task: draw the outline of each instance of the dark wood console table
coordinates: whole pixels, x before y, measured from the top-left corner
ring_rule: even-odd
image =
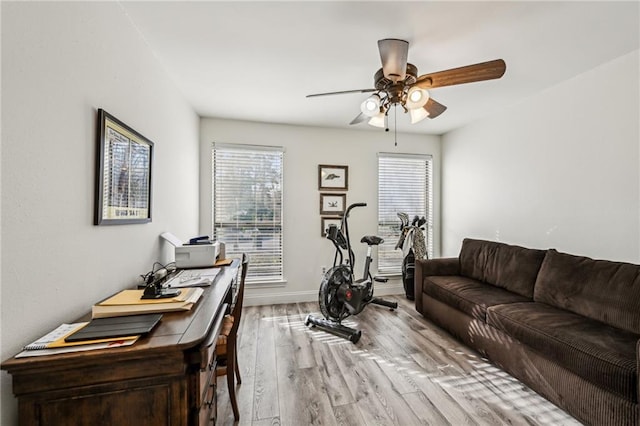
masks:
[[[227,305],[233,298],[239,261],[234,260],[233,264],[220,271],[213,285],[205,289],[203,296],[189,312],[165,313],[160,323],[150,334],[128,347],[24,358],[12,358],[2,363],[1,368],[12,375],[13,392],[18,400],[20,426],[65,425],[119,425],[153,426],[166,425],[178,426],[215,424],[216,410],[216,366],[215,347]],[[90,315],[79,320],[88,320]]]

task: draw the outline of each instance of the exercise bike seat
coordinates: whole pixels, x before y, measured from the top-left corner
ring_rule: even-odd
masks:
[[[365,243],[370,246],[374,245],[378,245],[384,242],[385,241],[381,238],[377,236],[365,236],[361,238],[361,243]]]

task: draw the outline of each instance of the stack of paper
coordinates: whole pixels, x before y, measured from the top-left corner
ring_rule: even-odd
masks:
[[[81,341],[75,342],[66,342],[65,338],[86,326],[89,322],[79,322],[81,323],[62,324],[54,330],[42,337],[24,347],[24,351],[15,356],[16,358],[49,355],[62,353],[118,347],[132,345],[140,337],[139,335]]]
[[[99,318],[120,316],[149,313],[159,313],[177,311],[189,311],[202,295],[204,290],[201,288],[186,288],[181,291],[181,294],[173,298],[153,299],[141,299],[144,290],[124,290],[116,295],[97,304],[92,307],[92,318]]]
[[[206,287],[211,285],[220,271],[220,269],[210,268],[204,269],[197,269],[181,270],[174,276],[168,279],[165,285],[170,288],[199,287]]]

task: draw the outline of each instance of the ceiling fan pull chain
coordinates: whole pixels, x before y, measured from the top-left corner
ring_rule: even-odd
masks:
[[[398,104],[394,105],[394,135],[395,145],[397,148],[397,105]]]

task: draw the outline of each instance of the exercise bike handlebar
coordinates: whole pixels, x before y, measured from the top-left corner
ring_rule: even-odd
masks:
[[[352,250],[350,241],[348,225],[348,218],[350,211],[354,208],[359,207],[363,207],[367,206],[367,203],[362,202],[358,203],[354,203],[349,206],[346,210],[342,219],[342,226],[346,239],[347,253],[349,258],[349,262],[352,282],[354,278],[353,271],[355,256]]]
[[[367,205],[367,203],[366,203],[360,202],[362,203],[356,203],[349,205],[345,213],[345,216],[348,216],[349,212],[354,208],[359,207],[366,207]]]
[[[342,217],[340,230],[336,225],[333,224],[328,227],[326,231],[326,236],[334,245],[336,249],[336,253],[334,257],[334,267],[338,264],[342,264],[344,259],[342,250],[347,250],[348,262],[351,271],[352,279],[353,281],[353,266],[355,256],[351,247],[349,234],[348,219],[349,212],[354,208],[368,206],[364,202],[351,204],[348,207]]]

